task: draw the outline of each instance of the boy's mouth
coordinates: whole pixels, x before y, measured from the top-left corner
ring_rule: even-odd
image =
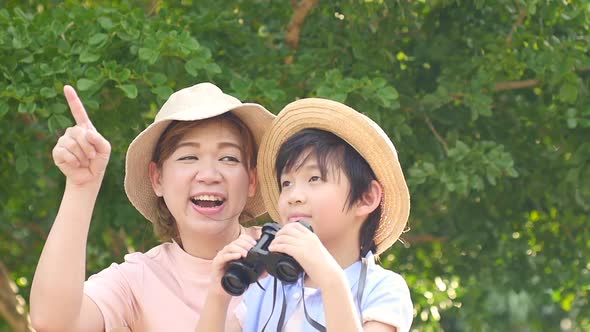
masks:
[[[196,205],[200,207],[207,208],[212,208],[220,206],[225,202],[225,199],[222,197],[214,195],[199,195],[191,197],[191,202]]]

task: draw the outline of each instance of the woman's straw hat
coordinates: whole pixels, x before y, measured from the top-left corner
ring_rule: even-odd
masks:
[[[289,137],[306,128],[315,128],[333,133],[347,142],[367,161],[383,188],[382,212],[379,225],[376,231],[374,239],[378,255],[387,249],[399,238],[405,227],[409,216],[410,204],[409,193],[394,145],[385,133],[376,123],[366,116],[343,104],[330,100],[315,98],[309,98],[296,101],[288,105],[280,112],[270,128],[265,135],[259,148],[258,165],[262,196],[271,218],[279,221],[279,214],[277,210],[277,204],[280,192],[275,168],[276,158],[280,147]]]
[[[200,83],[173,93],[159,111],[153,123],[137,136],[129,146],[126,157],[125,190],[128,197],[132,204],[144,217],[153,222],[157,219],[157,197],[151,185],[149,174],[149,164],[152,159],[155,147],[162,133],[172,121],[191,121],[207,119],[223,114],[230,111],[242,120],[252,133],[257,146],[259,146],[263,135],[270,126],[275,116],[262,106],[254,103],[242,103],[236,98],[224,93],[216,86],[210,83]],[[245,210],[257,217],[266,211],[258,188],[256,194],[247,200]]]

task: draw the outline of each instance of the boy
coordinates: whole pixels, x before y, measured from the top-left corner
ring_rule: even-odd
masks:
[[[243,302],[234,314],[241,321],[244,331],[325,331],[409,331],[412,319],[412,304],[408,288],[402,277],[375,264],[373,254],[381,254],[398,239],[406,224],[409,212],[409,194],[394,146],[382,130],[372,120],[343,104],[325,99],[310,98],[296,101],[288,105],[281,111],[262,141],[259,153],[259,166],[262,195],[271,217],[283,226],[267,249],[291,255],[306,271],[296,284],[284,284],[272,277],[260,279],[260,286],[250,285]],[[245,235],[224,248],[214,259],[212,282],[198,329],[221,330],[229,295],[223,293],[219,281],[228,262],[245,256],[256,241]],[[305,221],[313,227],[312,232],[295,221]]]

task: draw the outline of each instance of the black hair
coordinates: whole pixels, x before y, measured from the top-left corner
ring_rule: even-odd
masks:
[[[288,172],[301,166],[310,155],[316,156],[322,178],[326,177],[329,166],[333,169],[341,169],[350,183],[350,190],[347,197],[347,209],[351,208],[370,188],[372,180],[376,180],[376,176],[365,159],[351,146],[341,138],[334,134],[323,130],[308,128],[296,133],[284,142],[279,149],[275,165],[279,190],[281,190],[280,177],[283,172]],[[380,204],[367,218],[361,227],[360,236],[360,249],[361,257],[365,256],[368,251],[376,251],[374,236],[380,221],[381,213]]]

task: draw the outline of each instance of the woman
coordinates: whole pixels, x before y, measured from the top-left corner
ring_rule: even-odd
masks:
[[[135,138],[129,147],[126,158],[125,190],[131,202],[154,226],[156,232],[165,242],[146,252],[127,255],[123,264],[115,264],[84,281],[86,241],[92,212],[110,155],[110,144],[93,126],[73,88],[66,86],[64,92],[76,123],[58,141],[53,151],[54,162],[66,177],[66,185],[60,208],[41,255],[32,285],[31,298],[31,322],[37,331],[95,331],[134,330],[139,331],[192,330],[198,320],[210,279],[211,260],[219,250],[245,232],[253,234],[254,230],[245,230],[238,222],[264,214],[263,205],[256,187],[256,150],[265,130],[270,126],[274,116],[260,105],[243,103],[209,83],[202,83],[173,93],[158,113],[153,123]],[[231,303],[236,306],[240,298]]]

